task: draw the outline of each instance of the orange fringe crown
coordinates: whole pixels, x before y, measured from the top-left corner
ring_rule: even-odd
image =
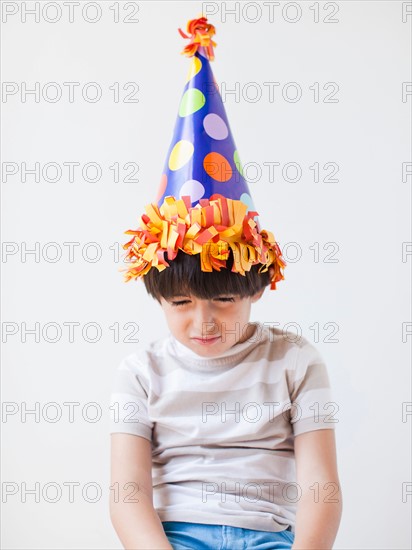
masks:
[[[220,197],[214,200],[200,199],[196,206],[192,208],[190,195],[177,200],[172,196],[166,196],[160,208],[154,203],[145,206],[146,213],[139,218],[139,227],[135,230],[129,230],[124,233],[134,236],[122,247],[127,250],[125,260],[130,263],[129,267],[120,271],[125,271],[125,282],[143,276],[153,267],[160,272],[170,266],[164,257],[166,251],[170,262],[175,258],[179,250],[191,255],[200,254],[201,267],[202,271],[210,272],[214,269],[218,271],[225,266],[231,248],[234,258],[232,272],[243,274],[256,264],[262,264],[259,273],[267,271],[271,265],[274,269],[270,288],[275,291],[277,282],[284,279],[282,269],[286,266],[279,247],[270,231],[262,230],[258,232],[256,223],[253,219],[258,213],[249,211],[246,215],[247,205],[241,201]]]

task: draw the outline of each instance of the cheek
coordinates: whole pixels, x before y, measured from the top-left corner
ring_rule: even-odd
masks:
[[[248,320],[250,315],[250,306],[246,306],[245,304],[241,304],[236,310],[233,314],[235,318],[239,321],[243,321],[243,322]]]
[[[227,323],[228,322],[235,323],[236,321],[238,322],[244,319],[246,315],[246,313],[244,307],[238,306],[236,306],[222,312],[221,319],[225,319]]]
[[[183,312],[175,310],[170,310],[168,316],[168,320],[169,326],[173,326],[176,329],[180,329],[178,328],[184,327],[187,321],[187,316],[188,315]]]

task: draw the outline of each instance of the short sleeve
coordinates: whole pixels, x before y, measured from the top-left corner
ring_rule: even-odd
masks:
[[[148,408],[147,403],[148,399],[147,384],[143,371],[143,367],[137,358],[136,354],[131,354],[122,361],[115,372],[110,399],[110,410],[109,433],[124,433],[141,436],[152,441],[152,432],[153,424],[148,415]]]
[[[322,357],[316,348],[305,339],[303,345],[298,349],[294,374],[293,389],[291,395],[291,415],[290,420],[295,436],[310,431],[322,429],[334,429],[338,421],[337,416],[338,406],[333,400],[327,368]]]

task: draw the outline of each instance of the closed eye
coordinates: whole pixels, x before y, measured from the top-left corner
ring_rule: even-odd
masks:
[[[190,303],[190,300],[181,300],[179,301],[175,301],[171,302],[171,305],[176,307],[186,305],[184,304]],[[233,297],[218,297],[220,298],[215,298],[214,300],[222,302],[233,302],[235,301]]]
[[[180,306],[190,302],[189,300],[184,300],[180,301],[177,301],[171,302],[171,305],[174,306]]]

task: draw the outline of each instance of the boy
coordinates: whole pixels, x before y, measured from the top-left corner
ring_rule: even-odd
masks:
[[[111,475],[112,487],[110,509],[112,522],[125,548],[218,550],[331,549],[341,517],[341,498],[336,462],[333,409],[327,371],[321,356],[308,341],[272,327],[270,322],[249,323],[251,305],[260,299],[268,285],[275,290],[285,264],[271,232],[260,230],[247,185],[243,178],[223,105],[212,81],[208,60],[213,59],[213,27],[203,18],[190,21],[187,29],[192,39],[184,53],[194,57],[159,192],[158,205],[148,205],[132,238],[126,245],[131,263],[125,279],[142,277],[147,291],[160,303],[171,334],[125,357],[117,370],[111,401]],[[188,123],[195,137],[190,148]]]

